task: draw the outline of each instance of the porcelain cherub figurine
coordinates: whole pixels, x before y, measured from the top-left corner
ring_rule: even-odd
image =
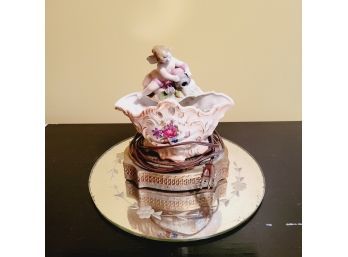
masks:
[[[173,57],[169,49],[164,46],[155,46],[152,50],[152,55],[147,58],[148,62],[151,64],[157,64],[157,68],[151,71],[144,79],[142,96],[149,96],[158,101],[169,98],[182,98],[185,96],[195,95],[203,92],[194,82],[191,78],[192,75],[187,64]]]
[[[191,73],[187,64],[173,57],[169,49],[163,46],[155,46],[152,50],[152,55],[147,58],[150,63],[157,64],[157,68],[150,72],[144,79],[142,91],[131,93],[123,97],[116,102],[115,107],[129,117],[138,132],[144,140],[143,144],[148,148],[153,147],[155,152],[157,152],[161,160],[170,160],[176,162],[181,162],[194,156],[198,156],[206,152],[208,148],[207,144],[213,134],[216,127],[228,109],[234,105],[233,100],[224,94],[213,92],[203,92],[195,83],[191,77]]]

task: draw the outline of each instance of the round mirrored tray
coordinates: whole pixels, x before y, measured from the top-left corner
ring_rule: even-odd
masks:
[[[89,190],[96,207],[106,219],[121,229],[135,235],[149,239],[174,242],[200,240],[216,236],[229,231],[248,220],[261,204],[265,191],[265,183],[261,168],[252,156],[244,149],[230,141],[223,139],[225,146],[228,151],[226,158],[228,162],[228,177],[220,180],[216,187],[199,189],[191,191],[180,191],[176,192],[164,191],[148,188],[139,188],[132,182],[126,180],[123,163],[124,159],[124,153],[132,138],[130,138],[114,146],[105,152],[97,161],[92,169],[89,180]]]

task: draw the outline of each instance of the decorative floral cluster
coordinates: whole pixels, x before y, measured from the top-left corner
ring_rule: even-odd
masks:
[[[166,125],[161,129],[155,128],[156,129],[152,130],[153,136],[154,136],[158,139],[166,139],[173,143],[179,142],[178,141],[177,137],[179,133],[177,125],[174,125],[173,121],[170,122],[170,123]]]
[[[167,80],[160,86],[160,87],[166,91],[164,92],[168,95],[174,94],[175,92],[175,86],[173,81]]]

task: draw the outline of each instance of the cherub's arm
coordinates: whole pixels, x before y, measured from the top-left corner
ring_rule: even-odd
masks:
[[[173,75],[168,72],[166,68],[163,67],[159,69],[159,71],[162,77],[168,80],[175,81],[173,82],[177,82],[181,79],[176,75]]]
[[[175,58],[174,61],[175,59],[175,65],[176,67],[180,67],[183,68],[186,74],[191,77],[192,73],[191,73],[188,65],[182,61]]]

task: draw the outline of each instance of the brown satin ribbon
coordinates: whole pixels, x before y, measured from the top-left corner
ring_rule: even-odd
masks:
[[[187,142],[178,143],[174,145],[162,146],[144,146],[144,137],[139,133],[136,134],[130,144],[129,149],[129,155],[132,160],[136,165],[145,170],[150,171],[162,173],[177,172],[184,170],[188,170],[200,165],[211,163],[214,159],[219,157],[223,153],[224,149],[224,145],[222,140],[218,133],[215,130],[212,135],[208,137],[208,142],[191,141]],[[170,160],[161,160],[155,150],[175,147],[184,145],[188,145],[192,144],[196,144],[203,145],[208,147],[207,151],[200,155],[189,158],[187,160],[179,162],[175,162]]]

